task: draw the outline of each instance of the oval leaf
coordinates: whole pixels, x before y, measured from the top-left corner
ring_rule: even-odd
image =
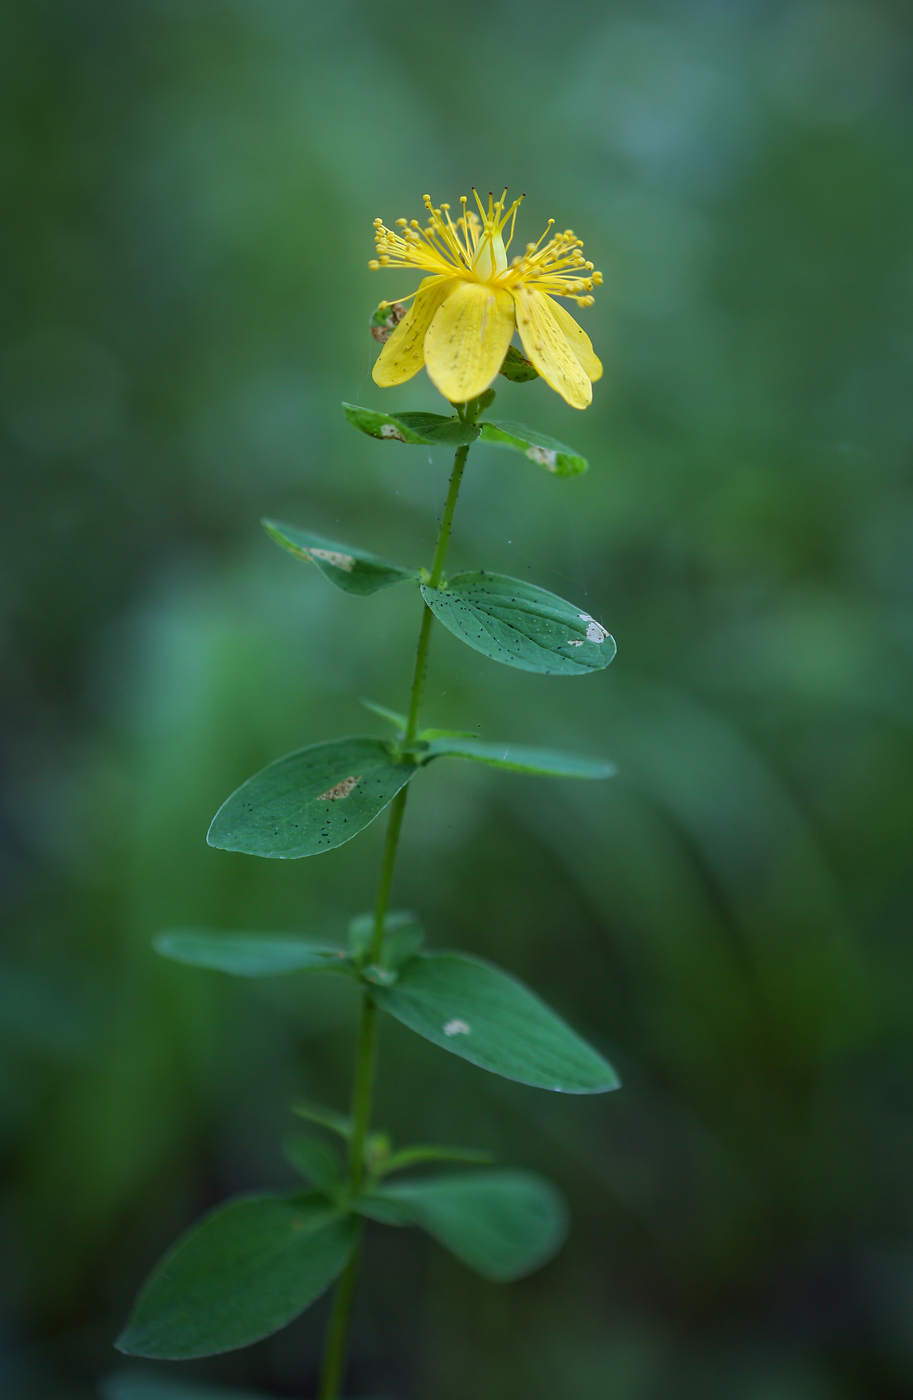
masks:
[[[258,977],[278,975],[305,970],[322,970],[351,973],[350,957],[346,949],[313,943],[292,935],[272,935],[220,932],[188,929],[161,932],[153,940],[153,948],[163,956],[182,963],[220,971],[241,977]]]
[[[481,425],[481,441],[513,450],[521,453],[530,460],[544,467],[551,473],[566,476],[578,475],[588,470],[588,460],[573,449],[547,435],[517,423],[505,421],[487,421]]]
[[[465,954],[431,953],[420,954],[403,967],[395,985],[371,989],[376,1004],[426,1039],[486,1070],[531,1086],[567,1093],[600,1093],[618,1087],[619,1081],[611,1065],[524,985],[493,965]]]
[[[507,770],[554,777],[600,779],[612,777],[618,772],[615,764],[601,760],[592,760],[548,750],[509,744],[497,744],[472,738],[441,737],[433,740],[423,749],[416,748],[417,756],[423,765],[441,756],[460,757]]]
[[[343,402],[345,414],[350,424],[366,434],[376,438],[421,445],[469,445],[480,436],[479,426],[466,423],[457,416],[445,416],[422,412],[404,412],[393,416]]]
[[[437,1177],[421,1181],[393,1183],[379,1187],[356,1206],[362,1213],[390,1224],[412,1224],[420,1226],[469,1267],[489,1279],[506,1282],[524,1276],[545,1263],[562,1245],[568,1230],[568,1213],[563,1199],[549,1182],[531,1173],[507,1171]]]
[[[165,1256],[143,1289],[126,1328],[116,1344],[124,1353],[162,1359],[188,1359],[246,1346],[286,1325],[323,1293],[348,1263],[359,1235],[355,1221],[334,1211],[322,1197],[264,1195],[235,1200],[217,1209],[187,1233]]]
[[[605,668],[616,654],[615,642],[608,632],[587,613],[546,590],[505,576],[481,572],[457,575],[445,588],[435,589],[422,585],[422,594],[429,607],[451,632],[476,650],[494,660],[522,669],[545,674],[578,675]]]
[[[372,822],[416,772],[415,764],[394,761],[388,744],[376,739],[356,737],[308,746],[273,762],[242,785],[227,799],[213,820],[206,840],[216,848],[273,858],[290,859],[318,854],[345,843]]]
[[[267,532],[279,545],[298,558],[314,563],[329,581],[344,592],[364,596],[403,581],[414,581],[420,577],[417,570],[391,564],[376,555],[281,522],[263,519],[262,523]]]

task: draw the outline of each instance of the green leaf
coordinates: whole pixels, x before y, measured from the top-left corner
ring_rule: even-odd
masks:
[[[265,977],[307,970],[323,970],[349,974],[353,971],[347,950],[337,947],[317,944],[293,935],[275,935],[219,932],[194,929],[165,931],[155,936],[153,946],[158,953],[177,962],[217,970],[241,977]]]
[[[357,1243],[357,1223],[332,1208],[323,1197],[263,1195],[236,1199],[220,1207],[191,1229],[165,1256],[143,1288],[128,1324],[115,1345],[125,1353],[159,1359],[190,1359],[246,1346],[286,1325],[324,1292],[346,1265]]]
[[[575,476],[588,470],[588,460],[565,444],[525,425],[507,421],[487,421],[481,425],[481,441],[520,452],[531,461],[546,468],[551,473],[566,476]]]
[[[342,1170],[338,1156],[321,1141],[298,1134],[288,1134],[283,1141],[283,1150],[287,1160],[317,1190],[332,1197],[342,1183]]]
[[[292,1111],[297,1115],[309,1121],[324,1127],[340,1136],[347,1141],[352,1137],[352,1124],[350,1119],[334,1110],[309,1101],[304,1101],[292,1106]]]
[[[418,741],[429,742],[440,739],[463,739],[474,740],[478,738],[476,731],[457,730],[437,728],[428,728],[421,731],[418,736]]]
[[[442,737],[434,739],[423,748],[416,746],[416,752],[423,766],[436,758],[446,756],[463,758],[507,770],[553,777],[603,779],[614,776],[618,770],[613,763],[601,760],[593,760],[543,749],[481,741],[475,737],[461,738]]]
[[[505,1171],[443,1177],[384,1185],[352,1204],[363,1214],[387,1224],[411,1224],[420,1226],[469,1267],[491,1280],[510,1281],[523,1276],[544,1264],[559,1249],[569,1228],[566,1205],[551,1183],[530,1173]]]
[[[393,416],[343,402],[345,414],[350,424],[370,436],[381,439],[390,439],[412,444],[457,446],[470,444],[479,437],[480,430],[478,426],[466,422],[457,416],[446,416],[422,412],[404,412]]]
[[[365,697],[360,697],[359,702],[365,709],[388,721],[400,732],[404,735],[408,724],[407,717]]]
[[[169,1379],[153,1373],[126,1371],[105,1377],[98,1386],[103,1400],[268,1400],[264,1394],[243,1390],[218,1388],[189,1381]]]
[[[493,1153],[478,1150],[442,1147],[431,1145],[415,1145],[400,1149],[385,1158],[374,1169],[376,1177],[380,1178],[416,1165],[433,1162],[460,1162],[470,1164],[489,1165],[495,1160]]]
[[[512,382],[528,382],[538,377],[538,372],[532,364],[520,351],[517,347],[510,345],[507,351],[499,373]]]
[[[407,912],[388,912],[385,918],[382,951],[377,963],[362,968],[362,974],[370,981],[385,985],[395,979],[401,966],[416,953],[424,940],[424,931],[413,915]],[[364,963],[373,936],[374,914],[364,914],[351,921],[348,932],[350,947],[359,966]]]
[[[311,745],[275,761],[247,781],[228,798],[214,818],[206,839],[212,847],[266,857],[288,859],[318,854],[345,843],[372,822],[416,772],[414,764],[394,761],[391,746],[375,738],[354,737]]]
[[[520,669],[554,675],[578,675],[605,668],[615,656],[615,642],[608,632],[585,611],[536,585],[495,574],[480,572],[459,574],[444,587],[435,590],[424,584],[421,589],[425,602],[446,627],[468,645],[490,658]]]
[[[619,1081],[611,1065],[524,985],[493,965],[462,953],[424,953],[405,964],[394,986],[371,988],[376,1004],[426,1039],[486,1070],[531,1086],[567,1093],[598,1093],[617,1088]]]
[[[263,519],[262,523],[267,532],[278,544],[296,557],[315,564],[329,581],[344,592],[364,596],[401,582],[417,580],[420,576],[417,570],[391,564],[372,553],[334,541],[285,523]]]

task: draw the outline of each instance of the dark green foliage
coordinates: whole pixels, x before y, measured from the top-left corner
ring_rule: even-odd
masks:
[[[174,961],[224,972],[240,977],[263,977],[303,970],[322,970],[338,972],[351,972],[351,966],[345,949],[315,943],[292,935],[225,933],[203,930],[172,930],[157,935],[153,941],[156,951]]]
[[[481,425],[481,441],[517,451],[551,473],[563,476],[576,476],[588,470],[588,461],[573,449],[543,433],[519,423],[487,421]]]
[[[460,417],[421,412],[404,412],[393,415],[348,404],[343,404],[347,420],[356,428],[372,437],[418,445],[443,446],[453,447],[474,442],[480,435],[479,428],[463,421]]]
[[[484,961],[457,953],[423,954],[404,965],[395,984],[372,992],[378,1005],[423,1037],[480,1067],[525,1084],[566,1093],[601,1093],[618,1087],[618,1080],[612,1067],[519,981]]]
[[[284,523],[264,519],[262,523],[268,534],[282,547],[299,558],[315,564],[329,581],[342,591],[361,596],[366,596],[397,583],[419,579],[419,571],[390,564],[372,553],[346,545]]]
[[[315,744],[278,759],[250,779],[226,800],[213,820],[206,840],[217,848],[273,858],[290,859],[314,855],[344,844],[372,822],[416,772],[413,763],[395,761],[389,745],[375,739],[357,737]]]
[[[449,737],[431,738],[423,744],[416,744],[413,748],[423,765],[439,757],[459,757],[507,770],[553,777],[603,779],[614,776],[617,770],[613,763],[517,745],[486,742],[470,736]]]
[[[547,1181],[530,1173],[506,1171],[442,1177],[395,1183],[376,1188],[370,1196],[356,1203],[361,1213],[388,1225],[419,1225],[470,1268],[488,1278],[504,1282],[517,1279],[541,1266],[560,1248],[568,1229],[567,1209],[561,1196]]]
[[[339,1190],[343,1181],[342,1164],[337,1154],[321,1141],[298,1134],[288,1134],[283,1141],[283,1149],[286,1159],[316,1190],[332,1198]]]
[[[260,1195],[228,1202],[191,1229],[164,1258],[143,1289],[117,1346],[124,1353],[162,1359],[189,1359],[246,1346],[286,1325],[326,1290],[346,1265],[359,1236],[356,1222],[331,1207],[323,1197]]]
[[[524,581],[485,572],[459,574],[438,590],[422,585],[422,594],[432,611],[454,635],[489,658],[520,669],[551,675],[581,675],[605,668],[615,656],[615,640],[590,615],[552,593]]]

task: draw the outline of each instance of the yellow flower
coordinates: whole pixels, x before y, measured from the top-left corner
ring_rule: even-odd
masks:
[[[506,191],[496,203],[490,194],[487,212],[473,190],[481,219],[461,198],[462,214],[453,221],[448,204],[434,208],[428,195],[423,198],[429,217],[428,228],[398,218],[394,232],[379,219],[374,221],[378,258],[369,264],[372,269],[405,268],[422,270],[427,274],[414,295],[412,307],[387,340],[373,370],[373,379],[384,388],[410,380],[425,364],[432,382],[447,399],[457,404],[478,397],[496,378],[516,328],[525,352],[541,377],[573,407],[584,409],[592,400],[592,384],[603,372],[588,336],[554,296],[571,297],[581,308],[593,304],[592,290],[603,278],[582,255],[582,241],[570,230],[550,236],[555,220],[550,220],[539,241],[508,262],[507,252],[512,241],[519,199],[505,210]]]

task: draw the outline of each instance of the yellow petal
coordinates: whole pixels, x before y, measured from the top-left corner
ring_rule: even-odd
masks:
[[[453,403],[463,402],[481,395],[497,376],[515,328],[514,303],[508,291],[481,283],[461,280],[456,283],[437,312],[425,337],[424,350],[426,367],[430,378],[441,393]]]
[[[547,296],[522,284],[515,288],[513,295],[517,304],[517,322],[524,351],[543,379],[572,406],[583,410],[592,401],[592,389],[590,381],[552,310],[553,303]]]
[[[550,297],[546,297],[549,305],[576,356],[589,379],[594,382],[602,376],[603,370],[602,364],[594,352],[590,339],[562,304]]]
[[[404,382],[413,377],[422,367],[424,362],[423,343],[429,326],[441,304],[454,284],[452,280],[440,277],[431,277],[423,280],[410,309],[385,343],[372,371],[374,381],[381,387],[391,387]]]

